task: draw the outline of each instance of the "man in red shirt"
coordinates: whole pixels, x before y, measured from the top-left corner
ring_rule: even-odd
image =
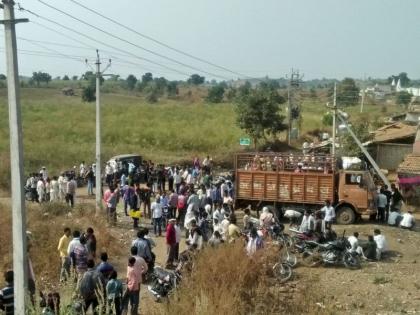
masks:
[[[166,241],[168,248],[168,256],[166,264],[166,268],[171,268],[173,267],[173,263],[175,259],[176,251],[176,232],[175,227],[176,219],[173,218],[169,220],[169,223],[166,229]]]

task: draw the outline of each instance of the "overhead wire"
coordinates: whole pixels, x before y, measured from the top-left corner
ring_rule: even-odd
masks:
[[[42,0],[37,0],[42,4],[56,11],[77,21],[92,28],[109,36],[119,40],[125,43],[133,46],[159,57],[170,61],[187,68],[216,77],[221,78],[226,80],[230,80],[230,78],[207,71],[191,65],[185,63],[164,55],[152,50],[139,45],[112,33],[98,27],[88,22],[62,10]]]
[[[176,48],[165,43],[152,37],[140,32],[113,19],[95,10],[90,8],[83,4],[75,0],[69,0],[80,7],[84,8],[84,9],[89,11],[94,14],[103,18],[117,25],[138,35],[162,46],[183,55],[193,59],[209,65],[220,69],[233,74],[238,75],[245,78],[252,79],[252,78],[238,72],[216,64],[199,57],[197,57],[191,54]]]
[[[156,65],[171,71],[177,73],[187,76],[191,75],[187,73],[160,63],[143,57],[138,56],[128,51],[114,46],[99,40],[95,38],[73,29],[67,26],[55,21],[51,19],[40,15],[32,11],[19,6],[19,10],[24,11],[35,16],[36,17],[42,19],[58,26],[72,32],[77,34],[90,40],[98,43],[102,45],[126,54],[131,56],[134,58],[148,62]]]
[[[31,23],[33,23],[41,27],[57,34],[66,38],[67,39],[68,38],[86,47],[85,48],[70,45],[53,43],[51,42],[40,41],[30,40],[25,38],[19,37],[19,38],[23,40],[36,42],[54,45],[63,46],[74,47],[72,48],[89,49],[95,50],[98,48],[87,44],[80,40],[70,36],[69,35],[35,21],[31,21]],[[116,59],[126,61],[138,66],[144,69],[145,70],[153,72],[154,71],[160,71],[155,69],[154,70],[138,63],[133,63],[124,59],[120,58],[120,56],[131,58],[132,58],[132,56],[125,54],[115,53],[117,52],[106,50],[100,50],[108,54],[112,59]]]

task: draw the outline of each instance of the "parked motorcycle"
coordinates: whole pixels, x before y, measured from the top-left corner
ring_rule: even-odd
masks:
[[[148,291],[154,296],[156,302],[158,302],[163,298],[167,298],[172,291],[177,288],[178,284],[181,280],[181,273],[177,270],[167,270],[159,266],[155,266],[155,267],[151,276],[151,283],[148,287]]]
[[[360,263],[360,259],[359,255],[355,252],[351,251],[351,247],[349,241],[343,236],[343,237],[334,241],[331,241],[324,244],[318,243],[314,241],[307,241],[306,243],[311,246],[306,246],[304,251],[302,254],[303,263],[309,266],[316,266],[320,264],[329,265],[343,265],[347,268],[352,269],[358,269],[361,267]]]

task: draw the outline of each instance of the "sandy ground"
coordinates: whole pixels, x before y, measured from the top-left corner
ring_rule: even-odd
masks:
[[[392,254],[384,261],[363,263],[361,270],[348,270],[342,267],[320,267],[310,268],[298,265],[295,271],[294,282],[299,283],[299,279],[311,279],[314,283],[320,301],[313,305],[315,309],[331,313],[331,308],[334,314],[420,314],[420,233],[382,225],[371,224],[366,219],[362,224],[334,227],[339,236],[344,230],[347,236],[356,231],[360,233],[360,239],[367,239],[368,234],[373,234],[373,228],[380,228],[387,239],[389,248]],[[110,262],[116,267],[120,278],[125,278],[126,265],[132,240],[136,237],[136,232],[132,228],[132,222],[130,218],[125,216],[121,204],[118,208],[118,225],[110,230],[117,238],[128,254],[123,257],[110,257]],[[150,233],[157,245],[154,249],[157,259],[155,264],[164,266],[167,254],[164,236],[155,238],[148,219],[143,219],[141,224],[150,228]],[[160,308],[160,304],[155,303],[151,294],[147,291],[147,287],[143,285],[141,291],[141,313],[146,314],[152,309]],[[94,203],[94,197],[87,197],[85,188],[79,188],[77,200],[83,202]],[[420,213],[416,212],[417,221],[420,222]],[[9,198],[1,198],[3,202]],[[181,247],[185,248],[184,240]]]

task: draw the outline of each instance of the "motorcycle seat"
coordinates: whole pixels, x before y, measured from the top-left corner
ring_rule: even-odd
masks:
[[[155,267],[154,270],[155,275],[159,278],[159,279],[168,281],[173,275],[173,271],[169,271],[164,269],[165,268],[159,267]]]

